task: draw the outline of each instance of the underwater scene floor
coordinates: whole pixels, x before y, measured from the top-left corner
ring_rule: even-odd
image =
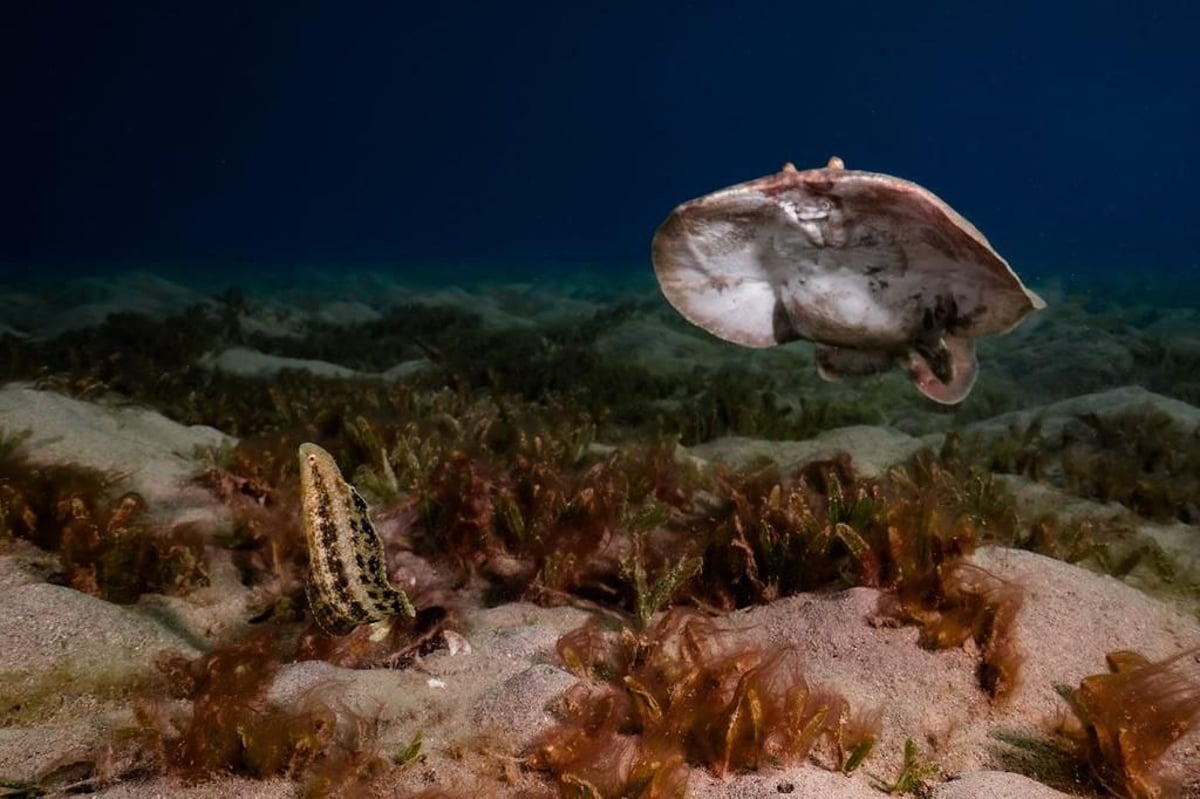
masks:
[[[1122,291],[1076,296],[1035,284],[1049,306],[1011,333],[979,342],[979,379],[962,405],[934,405],[897,373],[835,383],[821,380],[806,342],[752,351],[716,339],[680,319],[650,282],[586,276],[445,286],[380,275],[315,272],[273,283],[199,287],[142,273],[0,289],[0,796],[807,797],[1200,797],[1200,307]]]

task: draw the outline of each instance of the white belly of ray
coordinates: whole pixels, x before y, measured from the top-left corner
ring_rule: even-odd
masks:
[[[785,282],[779,289],[780,297],[789,314],[793,328],[807,338],[840,345],[862,347],[895,345],[905,343],[911,321],[903,318],[893,307],[879,298],[878,294],[867,289],[865,278],[841,271],[813,272],[802,279],[794,278]]]
[[[326,632],[342,636],[357,627],[399,614],[415,617],[415,609],[403,591],[394,588],[388,581],[384,546],[370,519],[367,504],[353,487],[345,481],[332,456],[316,444],[304,443],[299,449],[302,512],[309,556],[308,598],[316,621]]]

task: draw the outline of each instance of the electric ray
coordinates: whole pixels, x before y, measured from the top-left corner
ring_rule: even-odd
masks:
[[[973,338],[1006,333],[1046,303],[1024,284],[975,227],[926,188],[889,175],[847,169],[836,156],[824,168],[801,171],[787,163],[779,173],[721,190],[678,206],[657,230],[652,247],[656,276],[667,299],[687,320],[726,340],[749,347],[765,347],[805,338],[816,343],[817,372],[827,381],[874,374],[899,366],[924,395],[943,404],[956,404],[968,395],[978,372]]]

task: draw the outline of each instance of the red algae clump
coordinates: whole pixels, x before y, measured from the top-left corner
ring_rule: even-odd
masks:
[[[761,651],[696,612],[675,609],[638,635],[626,628],[619,632],[602,632],[595,621],[561,638],[557,647],[565,664],[582,679],[562,697],[562,722],[542,735],[528,760],[529,766],[555,774],[564,796],[633,796],[648,799],[683,796],[690,767],[703,766],[718,776],[782,764],[801,763],[819,751],[829,768],[854,771],[870,752],[881,730],[878,713],[854,713],[839,693],[811,685],[804,676],[798,652],[792,646]]]
[[[1155,663],[1134,652],[1120,651],[1108,654],[1109,673],[1089,676],[1070,694],[1069,703],[1075,718],[1066,721],[1060,730],[1096,781],[1113,794],[1134,799],[1153,799],[1176,795],[1172,779],[1157,772],[1157,762],[1175,742],[1200,724],[1200,647],[1196,647]]]

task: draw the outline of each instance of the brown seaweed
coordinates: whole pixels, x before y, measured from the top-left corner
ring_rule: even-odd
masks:
[[[676,609],[668,612],[641,635],[628,630],[604,633],[595,621],[561,639],[558,648],[565,664],[583,679],[563,696],[562,722],[541,736],[528,760],[532,767],[554,773],[565,796],[681,797],[690,766],[704,766],[717,776],[774,765],[802,762],[818,748],[824,750],[830,767],[852,772],[866,758],[879,734],[878,713],[852,713],[845,699],[833,691],[810,685],[804,676],[797,650],[791,646],[764,650],[750,645],[698,613]]]
[[[11,537],[22,538],[46,550],[57,552],[61,570],[51,580],[116,603],[133,603],[143,592],[182,594],[208,582],[206,542],[197,530],[185,523],[162,530],[149,522],[146,501],[136,492],[115,493],[124,476],[73,465],[35,465],[15,446],[0,454],[0,539]]]
[[[1173,782],[1158,772],[1156,766],[1170,746],[1200,723],[1200,651],[1199,647],[1184,651],[1163,660],[1152,662],[1137,653],[1122,651],[1110,653],[1107,657],[1110,673],[1087,676],[1069,696],[1069,705],[1074,718],[1064,722],[1060,731],[1097,783],[1116,795],[1138,799],[1156,799],[1174,794]]]

